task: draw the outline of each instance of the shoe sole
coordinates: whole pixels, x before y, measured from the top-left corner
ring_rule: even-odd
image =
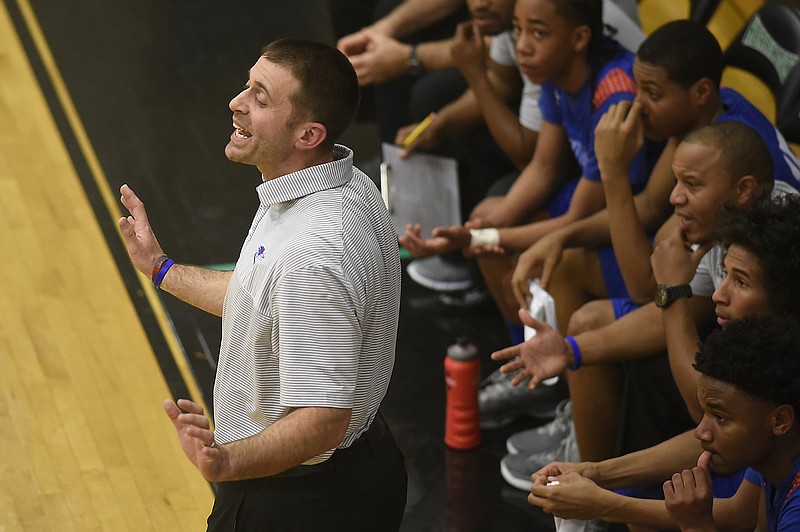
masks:
[[[406,267],[406,270],[410,278],[418,284],[429,289],[440,292],[449,292],[462,291],[471,288],[473,284],[472,280],[458,281],[436,281],[418,274],[415,269]]]
[[[510,485],[520,490],[525,491],[530,491],[531,486],[532,482],[530,478],[526,481],[515,476],[509,471],[505,463],[501,460],[500,466],[501,474],[506,482]]]

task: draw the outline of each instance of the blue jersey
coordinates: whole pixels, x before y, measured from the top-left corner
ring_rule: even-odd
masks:
[[[800,530],[800,480],[800,458],[795,463],[790,473],[780,486],[776,486],[765,480],[763,476],[751,469],[747,471],[746,479],[762,487],[766,501],[766,512],[770,532],[786,532]]]
[[[593,77],[586,82],[574,96],[551,82],[543,83],[539,103],[543,119],[565,129],[574,155],[582,171],[582,177],[595,182],[600,182],[600,174],[594,150],[594,130],[599,120],[611,105],[624,101],[633,101],[637,90],[632,72],[634,55],[614,41],[608,44],[613,47],[614,52]],[[629,167],[629,178],[633,192],[637,193],[642,190],[665,143],[645,140],[645,148],[638,153]]]
[[[764,141],[772,158],[774,179],[785,182],[800,191],[800,163],[784,138],[764,114],[760,112],[755,106],[733,89],[723,87],[720,92],[721,99],[724,110],[716,122],[731,121],[738,121],[750,126]]]

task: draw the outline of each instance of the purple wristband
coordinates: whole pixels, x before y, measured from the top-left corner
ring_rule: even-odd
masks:
[[[160,286],[166,274],[171,267],[176,263],[171,259],[167,259],[162,263],[160,268],[153,282],[153,283],[156,288],[160,288]]]
[[[579,369],[582,365],[582,358],[581,351],[578,345],[576,340],[571,336],[567,336],[565,339],[570,346],[572,350],[574,360],[573,364],[569,366],[570,371],[575,371]]]

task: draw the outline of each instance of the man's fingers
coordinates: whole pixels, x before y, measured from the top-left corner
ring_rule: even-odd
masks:
[[[136,220],[147,222],[147,214],[142,201],[127,184],[123,184],[120,188],[120,200],[123,205]]]
[[[491,355],[491,359],[495,361],[499,361],[506,360],[513,358],[519,355],[520,348],[518,344],[514,346],[511,346],[498,351],[493,352]]]
[[[540,281],[540,285],[543,290],[547,290],[548,289],[551,276],[556,266],[556,262],[548,259],[544,261],[541,274]]]
[[[518,357],[512,359],[500,367],[500,373],[506,374],[513,373],[523,368],[523,362]]]
[[[639,120],[641,109],[641,105],[638,101],[634,101],[633,103],[629,105],[629,109],[625,120],[629,123],[632,123]]]
[[[530,315],[526,309],[519,309],[518,314],[524,325],[531,327],[538,332],[544,330],[549,326],[545,323],[535,319]]]
[[[464,230],[463,226],[455,225],[456,226],[442,227],[436,227],[432,232],[432,236],[437,237],[442,237],[450,239],[461,236],[463,234]]]
[[[527,286],[528,282],[520,282],[512,284],[513,293],[516,300],[521,310],[522,309],[528,309],[527,297],[531,295]]]
[[[459,23],[456,27],[456,32],[455,37],[458,41],[458,39],[464,40],[468,39],[472,30],[472,22],[470,21]]]
[[[210,429],[210,423],[207,417],[203,415],[190,413],[181,413],[178,419],[183,422],[203,429]]]
[[[118,226],[123,236],[127,238],[132,236],[136,233],[133,226],[134,220],[131,216],[127,217],[123,217],[118,220]]]
[[[174,401],[170,400],[165,400],[163,403],[163,407],[168,416],[174,421],[178,419],[177,418],[182,412],[180,408],[176,405]]]
[[[187,399],[178,399],[177,406],[184,411],[195,414],[205,414],[202,406],[194,402]]]
[[[479,47],[483,46],[484,38],[476,21],[471,21],[471,25],[470,34],[471,39],[474,44]]]
[[[512,386],[518,386],[522,384],[522,383],[530,378],[530,374],[526,371],[518,371],[513,377],[511,382]]]
[[[704,451],[699,457],[696,465],[706,471],[709,471],[709,464],[711,456],[711,451]]]
[[[614,113],[615,121],[619,123],[624,121],[627,115],[630,108],[630,101],[620,101],[615,107]]]
[[[353,68],[357,73],[361,73],[361,71],[364,67],[367,62],[361,53],[358,55],[349,57],[351,64]]]
[[[195,425],[191,425],[186,428],[186,434],[198,439],[206,446],[214,446],[214,435],[210,430],[198,427]]]
[[[694,490],[696,483],[694,470],[690,469],[684,469],[680,474],[684,486],[691,490]]]

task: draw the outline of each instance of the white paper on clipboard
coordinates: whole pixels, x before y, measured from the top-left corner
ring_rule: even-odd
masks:
[[[383,163],[381,165],[381,193],[398,235],[404,234],[406,224],[413,223],[421,225],[423,237],[429,237],[434,227],[462,224],[461,218],[457,162],[452,158],[428,154],[414,153],[405,158],[399,157],[404,148],[384,142],[382,148]]]

